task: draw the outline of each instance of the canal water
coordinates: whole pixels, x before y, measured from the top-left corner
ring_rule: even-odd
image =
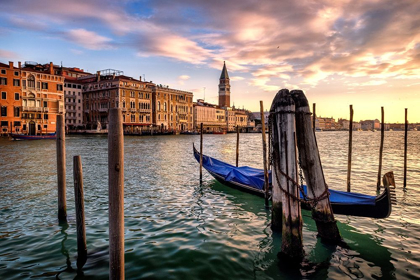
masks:
[[[273,232],[269,226],[271,215],[264,207],[264,199],[228,188],[218,183],[205,171],[203,184],[199,185],[199,167],[192,154],[192,143],[199,144],[199,136],[189,135],[145,137],[125,137],[125,267],[126,279],[376,279],[407,279],[420,278],[420,201],[418,197],[420,189],[420,132],[409,132],[407,189],[403,191],[403,166],[404,132],[386,132],[383,165],[383,173],[393,169],[396,178],[398,203],[393,209],[391,217],[381,220],[336,215],[340,231],[349,248],[323,244],[317,237],[316,228],[307,211],[303,212],[304,222],[303,235],[304,249],[310,262],[320,264],[318,269],[307,268],[296,270],[289,268],[278,261],[276,256],[281,246],[281,234]],[[57,206],[55,141],[10,141],[5,138],[0,138],[0,279],[108,279],[108,211],[107,136],[67,136],[66,141],[67,165],[67,195],[68,225],[59,225],[57,219]],[[375,195],[380,137],[380,132],[354,132],[353,139],[352,191]],[[321,132],[316,134],[327,185],[338,190],[346,190],[348,132]],[[88,259],[81,276],[75,272],[77,256],[72,163],[74,155],[82,155],[84,181]],[[204,136],[204,154],[235,164],[236,134]],[[240,134],[240,164],[262,168],[261,134]]]

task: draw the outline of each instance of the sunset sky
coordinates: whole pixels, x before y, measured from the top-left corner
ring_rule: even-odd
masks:
[[[145,76],[146,80],[194,93],[194,99],[203,98],[210,103],[217,103],[219,77],[225,60],[231,80],[231,102],[237,107],[244,107],[252,111],[259,111],[259,101],[263,99],[265,108],[269,109],[276,92],[283,88],[304,90],[311,104],[317,103],[317,116],[340,118],[349,118],[349,105],[353,104],[355,120],[380,119],[381,106],[385,106],[385,122],[404,122],[404,108],[408,108],[408,118],[410,122],[420,122],[420,1],[370,0],[359,1],[341,0],[308,1],[194,0],[173,1],[155,0],[150,1],[66,0],[0,0],[0,62],[17,61],[51,62],[69,67],[79,67],[90,72],[110,68],[124,71],[125,75],[137,78]]]

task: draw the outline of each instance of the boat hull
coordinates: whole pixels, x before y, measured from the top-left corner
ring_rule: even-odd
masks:
[[[56,139],[56,135],[55,134],[37,135],[31,135],[17,134],[13,134],[13,132],[10,136],[12,139],[17,140],[52,140]]]

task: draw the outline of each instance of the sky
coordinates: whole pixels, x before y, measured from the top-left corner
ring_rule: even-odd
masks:
[[[256,112],[260,110],[260,100],[264,101],[264,108],[269,110],[275,94],[283,88],[304,90],[310,104],[315,103],[317,116],[349,119],[349,105],[353,105],[354,120],[381,119],[381,105],[385,111],[385,122],[404,122],[405,108],[408,108],[408,119],[411,123],[420,122],[420,0],[331,0],[305,1],[207,0],[119,0],[0,0],[0,62],[14,61],[62,64],[67,67],[78,67],[93,73],[105,69],[117,69],[134,78],[142,77],[149,81],[194,93],[194,99],[204,98],[206,102],[217,104],[219,78],[225,60],[231,83],[231,105]]]

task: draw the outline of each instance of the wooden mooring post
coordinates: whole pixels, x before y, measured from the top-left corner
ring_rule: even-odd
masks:
[[[200,185],[202,182],[202,177],[203,161],[203,123],[201,123],[200,126]]]
[[[236,167],[238,167],[239,157],[239,127],[237,124],[236,129],[237,134],[236,149]]]
[[[384,119],[384,107],[381,107],[381,139],[380,143],[379,160],[378,174],[377,181],[377,192],[381,191],[380,190],[381,184],[381,178],[382,160],[383,155],[384,137],[385,126]]]
[[[122,112],[120,108],[113,108],[109,110],[108,150],[108,165],[109,187],[109,276],[110,280],[125,279],[124,262],[125,264],[124,255],[124,143],[122,119]]]
[[[263,155],[264,173],[264,179],[265,207],[269,209],[269,176],[268,172],[267,153],[267,148],[265,130],[265,119],[264,112],[263,101],[260,101],[260,112],[261,116],[262,132]]]
[[[65,124],[64,115],[60,114],[61,115],[57,115],[56,132],[56,146],[57,168],[58,194],[58,218],[60,223],[67,222],[66,201],[66,162],[65,139]]]
[[[84,205],[83,175],[81,157],[80,155],[73,157],[73,169],[74,187],[75,203],[76,217],[77,239],[77,250],[78,254],[77,259],[77,268],[80,272],[86,262],[87,258],[86,232],[85,220]]]
[[[302,221],[299,197],[298,186],[296,181],[297,173],[295,131],[295,106],[292,97],[287,89],[282,89],[277,94],[273,101],[272,106],[270,111],[273,115],[272,128],[273,135],[272,139],[273,159],[272,182],[273,188],[272,225],[273,229],[282,230],[282,246],[279,256],[283,259],[293,262],[300,262],[304,255],[302,239]]]
[[[403,182],[403,186],[404,190],[406,189],[407,177],[407,153],[408,135],[408,110],[409,109],[405,108],[405,125],[404,144],[404,169]]]
[[[313,131],[315,135],[316,129],[316,103],[313,103],[313,113],[312,117],[313,125]]]
[[[347,192],[350,192],[351,190],[351,170],[352,152],[352,141],[353,123],[353,107],[354,106],[350,105],[350,114],[349,133],[349,138],[348,155],[348,159],[347,178]]]
[[[334,216],[328,194],[328,188],[324,176],[315,136],[312,130],[309,105],[305,94],[300,90],[292,90],[291,94],[295,104],[296,116],[296,128],[297,142],[301,163],[301,167],[303,171],[308,188],[307,193],[308,198],[313,200],[312,218],[315,220],[319,236],[325,241],[335,243],[341,243],[342,241]]]

